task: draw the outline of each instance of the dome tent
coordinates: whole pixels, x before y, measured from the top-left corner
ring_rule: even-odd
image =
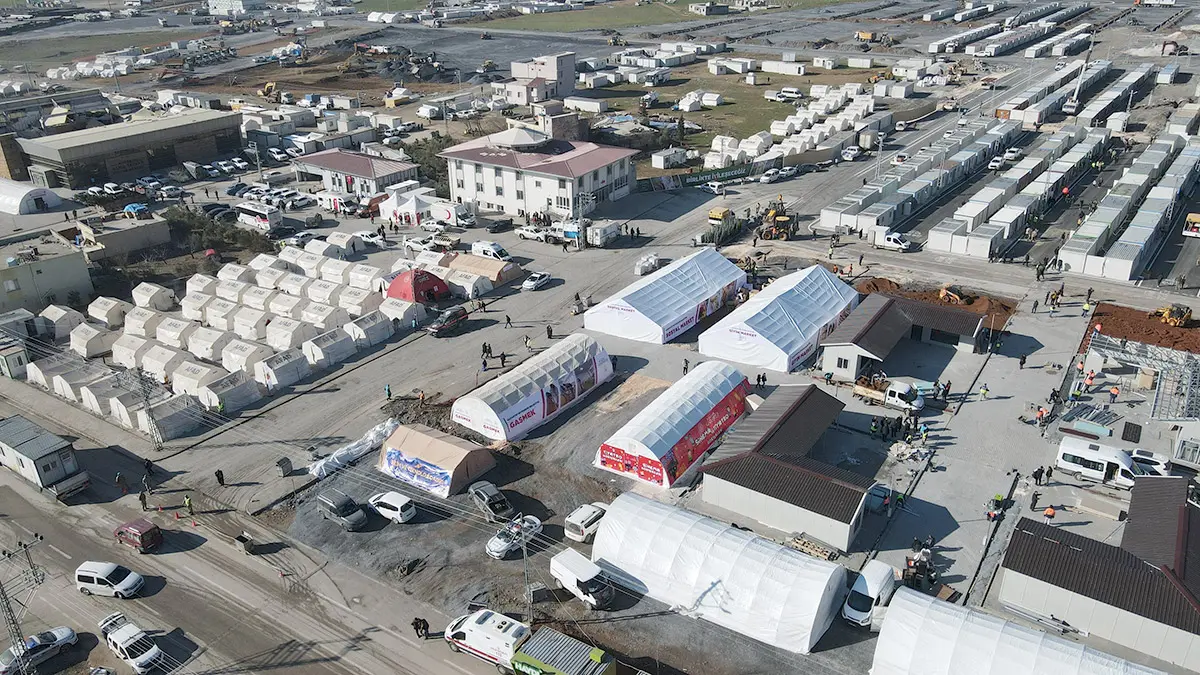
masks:
[[[50,304],[40,313],[35,321],[39,333],[47,335],[55,341],[63,341],[69,339],[71,330],[85,321],[83,314],[66,306]]]
[[[701,334],[699,338],[699,352],[707,356],[789,373],[814,354],[821,339],[830,333],[859,303],[859,293],[822,266],[815,265],[776,280]]]
[[[721,361],[707,361],[699,364],[642,410],[601,445],[596,454],[594,465],[621,475],[635,477],[656,486],[669,487],[703,455],[746,411],[745,401],[749,388],[746,377],[734,367]]]
[[[135,307],[125,315],[124,334],[152,338],[156,333],[157,327],[166,317],[165,315],[150,309],[142,307]]]
[[[160,311],[168,311],[174,308],[177,302],[176,296],[174,292],[160,285],[147,282],[142,282],[131,291],[135,306]]]
[[[99,326],[82,322],[70,331],[70,350],[84,358],[92,358],[108,353],[111,349],[114,342],[120,337],[121,333],[117,331],[111,331]]]
[[[174,318],[167,318],[158,324],[155,333],[155,339],[167,346],[179,349],[186,349],[188,340],[192,333],[201,326],[197,322]]]
[[[5,178],[0,178],[0,212],[13,215],[26,215],[44,212],[50,209],[60,206],[62,202],[61,198],[51,190],[43,187],[38,187]]]
[[[797,653],[809,654],[836,616],[845,583],[845,567],[820,560],[717,520],[629,492],[613,500],[600,524],[592,551],[592,560],[621,585],[672,607],[688,608],[688,615],[706,620],[778,648]]]
[[[386,341],[394,334],[393,324],[381,312],[373,311],[343,325],[343,330],[355,341],[357,349],[365,349]]]
[[[583,399],[589,393],[612,377],[613,371],[611,359],[602,346],[589,336],[577,332],[565,338],[454,402],[452,409],[452,420],[493,440],[508,441],[518,440],[537,427]]]
[[[171,377],[171,389],[176,394],[186,394],[198,397],[201,387],[209,383],[217,380],[228,374],[224,369],[214,365],[201,363],[194,361],[189,361],[176,368]]]
[[[734,297],[738,289],[745,284],[746,274],[713,248],[705,249],[681,259],[630,285],[585,312],[583,325],[586,329],[625,338],[658,344],[670,342],[722,307]]]
[[[280,352],[255,364],[254,371],[254,379],[265,387],[270,395],[276,388],[289,386],[306,378],[311,373],[312,367],[300,349],[292,348]]]
[[[418,269],[413,269],[399,273],[388,285],[385,295],[389,298],[394,298],[410,302],[430,302],[450,296],[450,289],[447,283],[442,279],[430,272]]]
[[[306,358],[313,367],[323,369],[344,361],[356,354],[357,350],[354,340],[341,328],[336,328],[304,342],[301,347]]]

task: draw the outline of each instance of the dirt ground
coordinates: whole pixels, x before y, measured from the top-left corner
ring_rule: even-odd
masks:
[[[1163,324],[1156,318],[1148,317],[1146,312],[1135,309],[1107,303],[1099,303],[1091,318],[1088,329],[1084,334],[1084,341],[1098,324],[1103,335],[1118,339],[1123,339],[1195,353],[1200,352],[1200,324],[1194,317],[1186,327],[1173,327]]]
[[[1016,301],[1003,298],[995,298],[985,295],[972,293],[969,288],[963,288],[968,294],[968,303],[953,305],[953,307],[988,317],[987,325],[1003,326],[1016,311]],[[854,286],[860,293],[867,294],[879,292],[897,295],[934,304],[945,304],[939,297],[939,289],[905,288],[891,279],[870,277],[861,280]]]

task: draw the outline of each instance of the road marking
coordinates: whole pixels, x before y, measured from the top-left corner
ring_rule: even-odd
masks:
[[[443,663],[444,663],[459,671],[468,675],[474,675],[470,672],[446,659],[443,659]]]
[[[31,536],[35,533],[20,523],[16,521],[12,521],[14,525]]]
[[[48,544],[48,548],[64,558],[68,560],[72,560],[72,556],[69,555],[52,544]]]

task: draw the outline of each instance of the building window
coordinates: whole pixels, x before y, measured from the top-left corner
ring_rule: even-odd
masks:
[[[478,175],[482,173],[482,166],[478,164],[475,164],[474,167],[475,171]]]
[[[6,292],[14,292],[20,289],[18,281],[14,279],[12,280],[4,280],[4,287]]]
[[[559,186],[558,184],[559,189],[564,189],[567,187],[566,180],[564,179],[559,179]]]
[[[518,181],[522,180],[523,176],[522,172],[518,171],[516,173],[515,171],[515,176]]]
[[[621,175],[615,180],[613,185],[615,190],[616,189],[622,188],[628,185],[629,179],[627,175]]]
[[[612,173],[612,166],[610,165],[605,167],[605,172],[606,178],[611,177]]]
[[[495,188],[495,192],[496,196],[503,196],[503,189],[501,186],[497,185]]]
[[[460,179],[456,181],[457,188],[460,189],[464,189],[464,181]]]
[[[584,183],[583,181],[583,177],[579,177],[577,180],[577,183],[576,183],[579,188],[582,188]]]
[[[483,184],[481,183],[476,183],[476,188],[475,188],[477,193],[482,193],[483,191]]]
[[[52,461],[42,466],[42,472],[48,474],[56,468],[58,464],[56,461]]]
[[[535,188],[541,188],[542,186],[541,180],[535,180],[534,182]]]
[[[21,457],[16,457],[18,464],[21,469],[24,469],[25,467],[23,460]]]
[[[502,177],[502,169],[498,167],[494,168],[494,175],[497,179]]]
[[[592,179],[593,183],[594,183],[599,180],[599,171],[595,169],[592,173]],[[582,187],[582,182],[580,184]]]
[[[569,199],[565,197],[560,196],[556,198],[556,205],[561,208],[568,208],[570,205]]]
[[[844,370],[849,368],[849,359],[839,357],[836,361],[836,368]]]
[[[456,160],[455,165],[456,163],[456,167],[458,170],[462,170],[463,166],[463,164],[462,160]]]
[[[516,193],[516,197],[519,201],[520,200],[524,199],[524,192],[521,190],[517,190]]]

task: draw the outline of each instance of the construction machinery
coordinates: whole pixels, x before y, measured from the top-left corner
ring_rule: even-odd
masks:
[[[861,42],[874,42],[879,38],[875,32],[867,31],[856,31],[854,37],[855,40]]]
[[[275,82],[266,82],[262,88],[257,91],[258,96],[268,99],[268,101],[274,103],[278,102],[279,95],[277,91]]]
[[[795,219],[787,213],[781,194],[778,198],[768,202],[766,212],[763,217],[762,224],[758,231],[759,238],[766,240],[778,240],[785,241],[795,237],[797,233]]]
[[[1174,327],[1186,327],[1192,316],[1192,312],[1191,308],[1180,304],[1172,304],[1170,305],[1161,307],[1147,314],[1148,318],[1158,318],[1160,322],[1166,325]]]
[[[477,73],[482,74],[493,71],[497,70],[497,67],[494,61],[490,59],[483,62],[476,70]]]
[[[627,40],[617,34],[616,36],[609,37],[608,42],[608,46],[627,46],[628,44]]]
[[[972,298],[961,287],[954,285],[945,285],[939,291],[939,299],[943,302],[950,304],[968,304]]]
[[[492,38],[491,34],[490,33],[485,31],[480,34],[480,39],[483,40],[491,40]]]

